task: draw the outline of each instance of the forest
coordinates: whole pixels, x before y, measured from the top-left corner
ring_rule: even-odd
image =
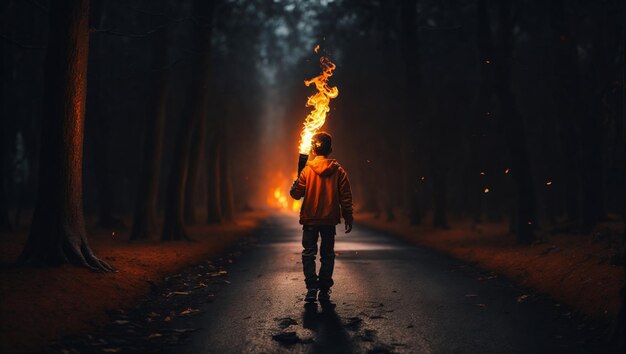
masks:
[[[302,202],[289,199],[289,188],[297,175],[298,145],[302,124],[310,108],[304,104],[315,89],[302,83],[319,74],[325,57],[336,65],[329,84],[338,88],[322,129],[333,136],[333,156],[350,175],[357,226],[408,234],[404,239],[421,245],[432,234],[434,248],[512,279],[542,267],[555,278],[521,283],[561,302],[606,327],[600,342],[623,342],[626,315],[624,281],[626,231],[626,3],[621,0],[389,0],[128,0],[5,0],[0,6],[0,217],[2,297],[28,289],[28,279],[16,287],[14,280],[29,274],[47,279],[49,272],[79,272],[86,282],[101,276],[124,277],[125,264],[107,248],[152,247],[173,257],[168,247],[200,247],[208,238],[246,226],[250,215],[255,215],[255,230],[277,217],[294,220]],[[37,350],[9,339],[22,328],[4,326],[18,318],[18,298],[2,305],[2,346],[19,352]],[[494,230],[493,243],[473,249],[466,258],[440,242],[453,234],[470,243],[474,232],[486,234]],[[490,266],[501,243],[517,253],[539,255],[525,263]],[[579,272],[563,254],[582,254],[580,281],[562,296],[555,279]],[[376,352],[371,348],[330,338],[339,352]],[[386,345],[388,352],[430,352],[423,348]],[[581,285],[589,279],[597,280],[592,272],[609,280]],[[201,258],[193,258],[176,267],[195,265]],[[478,346],[460,352],[492,352]],[[443,344],[430,350],[446,352],[452,348]],[[565,259],[542,264],[543,256]],[[336,309],[342,327],[348,317]],[[337,248],[343,240],[343,230],[337,231]],[[300,245],[294,243],[293,252],[299,260]],[[382,344],[385,330],[375,328]],[[323,318],[318,326],[332,325]]]

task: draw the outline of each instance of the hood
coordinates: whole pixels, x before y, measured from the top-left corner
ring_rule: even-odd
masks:
[[[316,158],[316,159],[307,162],[307,165],[317,174],[321,176],[328,176],[334,174],[340,166],[335,159]]]

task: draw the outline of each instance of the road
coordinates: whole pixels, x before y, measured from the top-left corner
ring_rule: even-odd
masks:
[[[188,318],[187,326],[201,329],[191,334],[187,345],[171,348],[176,353],[380,353],[521,353],[594,352],[600,350],[592,338],[594,334],[578,321],[571,318],[569,310],[547,298],[529,294],[525,290],[505,280],[427,249],[416,247],[379,232],[356,226],[351,234],[345,235],[339,226],[336,242],[337,253],[332,297],[336,307],[306,306],[302,299],[305,292],[300,259],[300,244],[301,228],[293,216],[281,215],[269,219],[259,232],[258,246],[248,251],[229,269],[228,284],[213,301],[202,306],[198,315]]]

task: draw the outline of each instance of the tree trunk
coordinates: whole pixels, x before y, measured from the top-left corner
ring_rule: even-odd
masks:
[[[196,125],[193,133],[189,165],[189,172],[187,177],[184,207],[184,216],[186,224],[192,224],[196,223],[196,189],[198,181],[198,171],[201,165],[205,144],[207,132],[207,126],[209,99],[208,77],[206,77],[202,96],[196,104],[201,105],[197,109],[200,113],[196,120]],[[206,66],[211,65],[207,61]]]
[[[229,158],[227,149],[222,148],[222,153],[219,158],[220,162],[220,170],[221,174],[220,179],[220,195],[222,214],[224,222],[230,223],[235,221],[234,210],[234,195]]]
[[[87,105],[87,117],[96,124],[97,134],[94,134],[95,166],[99,205],[98,214],[98,226],[105,228],[124,228],[124,222],[113,215],[115,193],[113,189],[110,170],[111,166],[109,159],[110,122],[107,112],[109,104],[105,100],[105,95],[107,84],[106,80],[107,76],[106,67],[102,61],[105,50],[102,36],[94,36],[90,43],[89,74],[89,83]],[[95,28],[105,28],[106,8],[106,1],[101,0],[92,2],[92,13],[96,21],[92,21]]]
[[[579,146],[580,136],[579,128],[581,120],[580,113],[581,109],[580,100],[578,57],[576,44],[572,35],[570,18],[566,12],[565,2],[561,0],[551,0],[550,20],[554,38],[555,48],[555,74],[557,82],[554,94],[557,107],[557,120],[559,125],[560,139],[562,143],[564,166],[562,175],[565,207],[568,222],[578,225],[580,218],[580,202],[581,186],[579,165],[581,154]]]
[[[7,204],[6,183],[5,177],[7,174],[5,161],[6,155],[6,144],[4,122],[3,120],[0,124],[0,231],[12,231],[12,225],[10,221]],[[2,90],[0,87],[0,98],[2,98]],[[0,103],[0,108],[4,108],[1,101]],[[2,68],[0,63],[0,73]],[[1,57],[2,62],[3,61],[4,57]]]
[[[207,224],[220,224],[223,220],[221,202],[220,188],[221,184],[220,179],[220,145],[216,133],[213,133],[209,145],[206,158],[207,170]]]
[[[58,0],[49,3],[50,26],[48,51],[46,61],[45,103],[46,107],[42,130],[41,161],[39,181],[39,193],[28,240],[18,261],[22,263],[53,265],[69,263],[102,271],[113,271],[112,267],[94,255],[87,242],[83,209],[82,176],[83,141],[89,35],[89,0]]]
[[[622,5],[617,13],[621,14],[622,22],[617,32],[621,37],[622,56],[621,61],[622,66],[621,89],[621,107],[619,110],[621,114],[621,120],[626,123],[626,5]],[[624,282],[620,291],[621,299],[620,308],[617,315],[611,330],[610,336],[610,340],[616,342],[622,350],[626,347],[626,282]],[[621,238],[621,247],[620,254],[623,273],[626,277],[626,188],[621,188],[621,209],[623,228]],[[621,135],[622,145],[622,157],[626,157],[626,130],[622,127]],[[626,158],[623,158],[621,162],[621,171],[626,171]]]
[[[610,111],[606,107],[607,101],[615,81],[619,79],[620,70],[615,59],[621,43],[620,30],[623,13],[623,1],[617,0],[602,2],[593,32],[593,44],[591,72],[592,81],[591,86],[596,88],[591,96],[592,100],[589,105],[590,109],[583,120],[582,129],[587,136],[582,141],[582,165],[583,169],[582,180],[582,220],[581,224],[583,232],[590,232],[607,214],[605,203],[605,158],[607,151],[605,141],[607,127],[605,122],[610,120]]]
[[[407,172],[406,191],[408,195],[409,220],[411,225],[417,225],[421,223],[420,186],[418,157],[422,150],[418,146],[420,129],[415,128],[419,126],[420,118],[420,86],[421,80],[419,63],[417,17],[417,0],[403,0],[401,14],[402,28],[401,48],[405,66],[405,75],[404,117],[405,139],[409,139],[402,148]]]
[[[445,173],[443,170],[443,166],[439,166],[440,162],[435,161],[433,164],[433,184],[434,202],[433,227],[447,229],[448,228],[446,204],[446,188]]]
[[[491,38],[490,22],[485,3],[485,1],[479,1],[477,5],[477,46],[479,58],[480,72],[480,82],[477,93],[473,117],[473,121],[470,125],[470,166],[469,177],[470,203],[473,214],[473,221],[479,224],[482,220],[482,211],[486,197],[484,192],[485,184],[485,176],[480,173],[486,171],[488,149],[486,148],[485,137],[488,126],[487,121],[492,114],[493,110],[492,105],[493,65],[491,65],[494,50]]]
[[[137,193],[133,224],[129,240],[149,239],[156,232],[157,208],[157,200],[162,158],[164,128],[167,112],[167,103],[169,95],[169,71],[164,68],[168,58],[168,37],[166,31],[156,37],[153,45],[152,60],[153,70],[158,70],[154,76],[149,88],[151,91],[148,102],[149,106],[148,115],[144,135],[142,164],[139,175]]]
[[[511,0],[502,0],[499,4],[499,19],[498,44],[494,66],[496,73],[495,84],[494,88],[500,103],[502,122],[509,147],[511,162],[511,173],[516,183],[517,205],[516,211],[517,219],[515,228],[517,236],[517,242],[521,244],[529,244],[534,241],[535,205],[535,199],[529,160],[526,145],[524,128],[522,118],[517,109],[515,97],[512,90],[511,75],[513,44],[513,22],[511,14]]]
[[[188,179],[193,132],[194,126],[198,125],[200,120],[207,119],[208,111],[208,83],[210,71],[210,60],[211,20],[213,3],[201,0],[196,0],[194,13],[200,16],[198,18],[208,22],[204,24],[196,24],[194,35],[195,45],[200,55],[195,59],[194,70],[197,74],[190,83],[188,97],[192,100],[188,106],[190,110],[184,114],[177,138],[174,154],[174,160],[168,180],[163,228],[161,240],[174,240],[189,239],[185,231],[184,218],[184,201],[186,185]]]
[[[0,120],[0,231],[10,231],[12,227],[9,216],[7,202],[6,177],[8,174],[6,169],[7,141],[6,131],[7,131],[6,125],[7,117],[6,113],[4,85],[7,81],[5,77],[4,65],[5,63],[5,51],[6,41],[0,41],[0,116],[2,117]],[[0,15],[4,16],[6,12],[5,7],[7,5],[0,5]]]

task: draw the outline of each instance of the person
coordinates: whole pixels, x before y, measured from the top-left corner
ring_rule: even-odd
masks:
[[[342,216],[345,222],[345,233],[351,233],[353,222],[353,214],[352,195],[348,175],[335,159],[328,158],[332,150],[332,136],[325,132],[317,132],[312,139],[311,158],[292,185],[290,192],[291,197],[297,200],[304,198],[301,206],[299,223],[303,225],[302,247],[302,261],[307,291],[305,298],[305,302],[315,302],[316,298],[321,302],[330,302],[331,288],[334,283],[332,278],[335,256],[334,247],[336,231],[335,226],[340,223]],[[321,264],[318,277],[315,260],[318,249],[318,238],[321,238],[320,251],[320,258]]]

